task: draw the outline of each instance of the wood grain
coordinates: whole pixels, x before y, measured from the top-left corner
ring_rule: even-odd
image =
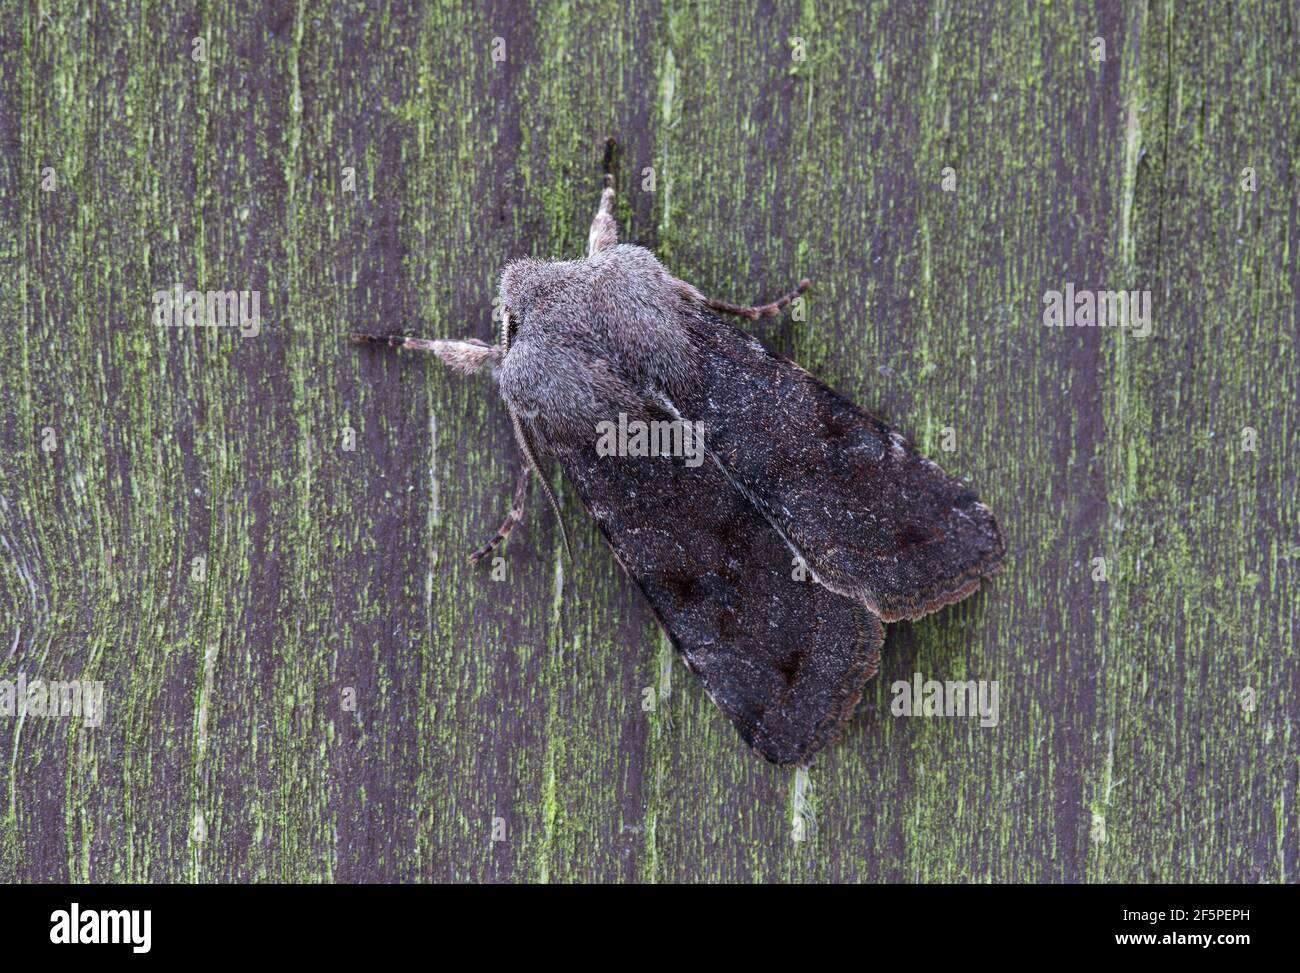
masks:
[[[0,596],[0,678],[102,680],[104,724],[0,716],[0,879],[7,881],[1296,881],[1300,865],[1298,392],[1300,24],[1293,4],[999,2],[734,4],[680,2],[351,4],[0,3]],[[409,354],[359,352],[345,340],[352,329],[492,340],[495,276],[510,257],[578,255],[599,193],[602,144],[620,140],[618,214],[624,238],[653,247],[673,272],[725,301],[771,300],[811,276],[807,320],[760,323],[765,340],[901,430],[976,488],[1000,518],[1009,564],[975,600],[888,632],[882,668],[852,729],[804,774],[774,769],[747,751],[683,669],[569,490],[555,478],[577,555],[564,564],[555,523],[538,496],[506,548],[503,581],[465,560],[507,511],[517,460],[505,412],[489,385]],[[1066,287],[1152,291],[1152,334],[1043,327],[1043,293]],[[155,327],[152,294],[179,281],[188,288],[260,291],[261,332]],[[998,680],[1001,722],[891,717],[892,682],[924,678]]]

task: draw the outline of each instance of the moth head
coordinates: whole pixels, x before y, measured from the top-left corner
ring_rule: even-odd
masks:
[[[577,262],[524,258],[512,262],[505,267],[501,275],[499,297],[502,310],[502,343],[507,353],[514,337],[533,315],[554,312],[567,316],[560,306],[575,299],[571,288],[582,276]]]

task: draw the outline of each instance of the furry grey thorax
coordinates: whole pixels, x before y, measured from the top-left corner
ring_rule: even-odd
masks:
[[[649,250],[624,243],[574,261],[516,260],[501,273],[500,298],[511,333],[502,359],[492,370],[507,406],[526,423],[541,452],[562,453],[592,442],[596,425],[624,413],[631,417],[645,417],[647,401],[679,398],[694,382],[696,353],[689,334],[682,328],[683,315],[703,314],[703,298],[695,288],[669,274]]]

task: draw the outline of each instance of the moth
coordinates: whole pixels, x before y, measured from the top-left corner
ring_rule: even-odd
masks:
[[[684,660],[747,744],[776,765],[803,764],[834,740],[854,713],[866,683],[877,671],[886,623],[919,618],[970,596],[999,565],[1004,552],[994,515],[967,486],[925,457],[903,436],[721,316],[754,320],[778,314],[807,288],[808,280],[773,304],[746,307],[712,299],[673,275],[644,247],[619,243],[608,152],[605,183],[590,230],[586,256],[575,260],[515,259],[500,277],[500,343],[356,333],[353,340],[433,353],[460,373],[490,372],[504,402],[522,458],[511,507],[496,535],[470,556],[481,560],[504,542],[522,516],[531,476],[535,472],[570,551],[556,498],[540,466],[553,458]],[[701,432],[703,463],[681,456],[598,449],[604,430],[636,428],[678,423]]]

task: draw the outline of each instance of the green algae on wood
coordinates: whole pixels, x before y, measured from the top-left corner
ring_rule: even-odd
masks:
[[[255,15],[162,2],[82,14],[3,3],[0,121],[13,146],[0,169],[0,299],[9,327],[0,362],[0,674],[103,680],[110,710],[100,730],[0,719],[0,878],[7,880],[497,880],[1296,881],[1300,850],[1297,804],[1297,425],[1295,123],[1300,104],[1295,25],[1279,5],[805,2],[759,15],[736,5],[683,3],[349,5],[296,3]],[[1010,562],[980,597],[916,624],[893,626],[861,716],[802,779],[754,758],[683,670],[662,667],[672,650],[569,493],[558,482],[577,557],[561,567],[553,517],[536,501],[506,550],[502,582],[463,559],[500,519],[518,459],[491,387],[412,356],[359,354],[344,338],[354,327],[489,339],[495,278],[508,258],[577,255],[598,193],[602,144],[617,137],[623,236],[656,248],[672,271],[724,299],[766,300],[808,275],[807,321],[769,321],[763,338],[907,433],[976,486],[1001,519]],[[1151,289],[1157,311],[1150,338],[1041,326],[1042,294],[1065,284]],[[153,328],[149,295],[175,283],[262,291],[261,335]],[[999,727],[889,716],[890,683],[914,674],[1000,681]]]

